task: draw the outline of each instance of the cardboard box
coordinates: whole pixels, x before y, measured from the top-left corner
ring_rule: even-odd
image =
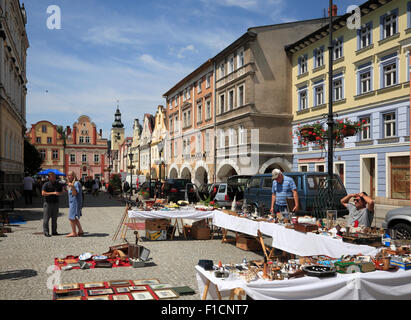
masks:
[[[171,222],[171,220],[165,219],[149,219],[145,221],[145,229],[151,231],[156,231],[167,230]]]
[[[198,240],[209,240],[211,236],[211,231],[209,227],[207,226],[195,226],[193,225],[191,229],[191,234],[193,239]]]
[[[150,230],[146,230],[146,237],[147,239],[152,241],[165,240],[167,239],[167,231],[165,230],[154,231]]]
[[[238,237],[236,243],[236,247],[246,251],[253,251],[261,249],[261,245],[259,241],[253,237],[251,237],[242,235]]]

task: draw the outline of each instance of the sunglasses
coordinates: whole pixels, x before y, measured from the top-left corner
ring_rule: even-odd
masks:
[[[361,202],[359,201],[364,199],[354,199],[354,202]]]

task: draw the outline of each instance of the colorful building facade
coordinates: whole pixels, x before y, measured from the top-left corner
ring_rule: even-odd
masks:
[[[288,46],[286,50],[289,54],[292,65],[292,95],[294,147],[293,171],[327,171],[327,152],[316,144],[300,145],[295,135],[299,127],[305,124],[317,122],[326,123],[324,115],[328,113],[328,98],[331,93],[336,122],[346,118],[355,121],[361,121],[365,124],[363,130],[354,136],[345,139],[343,146],[336,146],[334,153],[334,172],[339,174],[346,186],[348,194],[365,191],[375,199],[377,203],[395,205],[408,205],[410,197],[410,119],[409,52],[402,43],[409,41],[411,30],[411,1],[398,0],[386,1],[371,0],[366,2],[360,6],[361,22],[356,30],[347,26],[351,13],[333,20],[333,79],[329,79],[328,68],[329,53],[328,48],[329,38],[328,34],[329,26],[324,27]],[[332,83],[332,92],[328,92],[330,80]]]

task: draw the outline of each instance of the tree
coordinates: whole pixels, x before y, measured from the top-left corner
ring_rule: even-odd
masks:
[[[56,128],[57,132],[61,135],[61,137],[63,140],[63,144],[64,148],[66,147],[66,143],[67,137],[66,132],[66,128],[62,128],[64,127],[60,125],[57,125]]]
[[[33,145],[28,141],[25,138],[24,143],[24,170],[31,175],[34,175],[41,171],[41,166],[43,162],[43,160],[39,152],[34,145]]]

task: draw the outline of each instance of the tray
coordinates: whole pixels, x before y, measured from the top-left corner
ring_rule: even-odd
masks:
[[[381,236],[371,235],[359,233],[354,233],[356,234],[350,234],[349,236],[345,235],[342,236],[344,242],[346,242],[356,244],[374,244],[381,243]]]
[[[316,231],[318,230],[318,226],[313,224],[305,223],[297,223],[295,224],[294,225],[294,230],[296,231],[305,233],[309,232]]]

